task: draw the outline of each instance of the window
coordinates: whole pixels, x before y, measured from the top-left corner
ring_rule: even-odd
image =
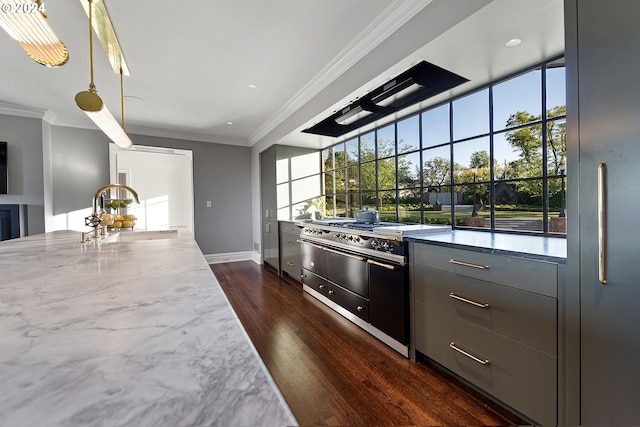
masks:
[[[382,220],[416,223],[452,224],[454,228],[465,228],[529,234],[560,235],[566,233],[565,212],[566,188],[566,104],[564,58],[556,58],[478,90],[323,150],[324,186],[328,215],[353,216],[357,210],[365,207],[378,208]]]

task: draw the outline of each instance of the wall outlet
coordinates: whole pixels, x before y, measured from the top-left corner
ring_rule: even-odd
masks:
[[[207,201],[206,204],[206,205],[209,209],[212,205],[212,202],[211,201]]]
[[[254,250],[259,251],[260,249],[260,244],[258,242],[254,242]]]

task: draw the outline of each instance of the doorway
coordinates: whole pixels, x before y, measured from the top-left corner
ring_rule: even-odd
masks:
[[[186,228],[194,235],[193,161],[193,154],[191,150],[170,149],[157,147],[133,146],[130,150],[124,151],[117,148],[114,144],[110,144],[110,182],[128,185],[138,193],[140,200],[140,204],[132,203],[128,208],[128,213],[137,217],[134,229],[139,230],[154,230],[172,228]],[[121,197],[131,197],[125,194]]]

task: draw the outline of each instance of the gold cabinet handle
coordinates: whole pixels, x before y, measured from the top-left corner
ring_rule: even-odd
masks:
[[[319,289],[323,289],[327,286],[324,285],[319,285]]]
[[[598,255],[599,265],[598,274],[599,282],[604,285],[607,285],[606,272],[606,202],[606,163],[603,162],[598,165],[598,199],[597,203],[598,219]]]
[[[296,264],[290,261],[287,261],[287,264],[290,266],[295,266]]]
[[[483,365],[488,365],[490,364],[490,360],[486,359],[481,359],[457,347],[455,342],[451,342],[449,346],[454,350],[462,354],[479,363]]]
[[[449,259],[449,263],[473,268],[487,270],[485,269],[489,269],[489,266],[476,264],[460,261],[453,259]]]
[[[332,295],[336,292],[333,290],[329,290],[328,293],[330,295]]]
[[[452,292],[448,295],[452,298],[466,303],[480,308],[489,308],[490,305],[487,303],[481,303],[459,296]]]
[[[359,312],[361,312],[365,309],[361,306],[357,306],[356,310]]]

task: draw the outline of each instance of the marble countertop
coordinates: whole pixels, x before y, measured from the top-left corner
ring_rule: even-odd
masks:
[[[566,264],[567,242],[564,238],[521,235],[503,233],[495,233],[467,230],[455,230],[439,233],[416,236],[409,236],[409,239],[419,242],[470,250],[537,259],[546,260]]]
[[[80,243],[80,232],[58,231],[0,243],[0,425],[4,427],[23,426],[122,426],[295,425],[296,421],[245,332],[192,236],[181,229],[177,238],[147,240]]]

